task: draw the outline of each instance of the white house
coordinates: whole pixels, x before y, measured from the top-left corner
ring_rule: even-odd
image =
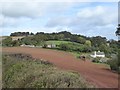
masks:
[[[23,47],[36,47],[33,45],[29,45],[28,45],[23,44],[19,46]]]
[[[103,52],[98,51],[97,53],[95,50],[95,52],[90,55],[90,56],[94,58],[99,57],[105,57],[105,53]]]
[[[50,48],[55,48],[57,46],[54,44],[48,44],[47,47]]]

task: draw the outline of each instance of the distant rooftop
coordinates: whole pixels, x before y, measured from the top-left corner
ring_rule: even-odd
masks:
[[[104,55],[104,52],[96,52],[97,55]]]

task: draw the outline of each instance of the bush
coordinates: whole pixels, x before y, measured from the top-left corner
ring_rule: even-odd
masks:
[[[12,38],[10,37],[5,38],[2,42],[2,46],[12,46]]]
[[[45,44],[44,43],[43,48],[47,48],[47,44]]]
[[[59,47],[60,45],[60,49],[65,51],[70,50],[70,48],[68,44],[60,44]]]
[[[111,70],[120,71],[119,69],[118,62],[118,57],[117,56],[113,56],[108,62],[108,63],[110,66]]]

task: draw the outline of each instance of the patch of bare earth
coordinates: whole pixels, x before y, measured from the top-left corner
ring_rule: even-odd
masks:
[[[8,48],[2,48],[3,52],[7,52],[24,53],[31,54],[34,58],[38,58],[42,59],[41,58],[48,61],[53,63],[54,64],[58,67],[62,69],[76,71],[80,73],[85,79],[94,84],[99,88],[118,88],[118,75],[117,73],[113,73],[109,68],[99,64],[94,64],[91,62],[89,62],[89,60],[85,62],[81,60],[77,60],[72,54],[66,52],[53,50],[38,48],[33,48],[17,47],[12,47]]]

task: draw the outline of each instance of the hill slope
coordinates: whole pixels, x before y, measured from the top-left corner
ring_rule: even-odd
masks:
[[[88,88],[93,87],[93,86],[87,83],[80,75],[76,73],[68,72],[61,70],[57,68],[53,65],[50,63],[46,61],[42,61],[31,57],[30,55],[22,54],[4,54],[3,57],[3,88]]]
[[[3,48],[3,51],[6,52],[11,52],[26,53],[32,55],[33,57],[41,59],[41,58],[50,62],[54,64],[58,67],[66,70],[71,70],[79,72],[82,76],[83,76],[89,81],[101,88],[117,88],[118,86],[118,74],[112,72],[108,67],[100,65],[101,64],[94,64],[90,62],[89,61],[89,60],[85,62],[77,59],[71,54],[65,52],[53,50],[42,49],[34,48],[24,48],[18,47],[15,47],[11,48]]]

